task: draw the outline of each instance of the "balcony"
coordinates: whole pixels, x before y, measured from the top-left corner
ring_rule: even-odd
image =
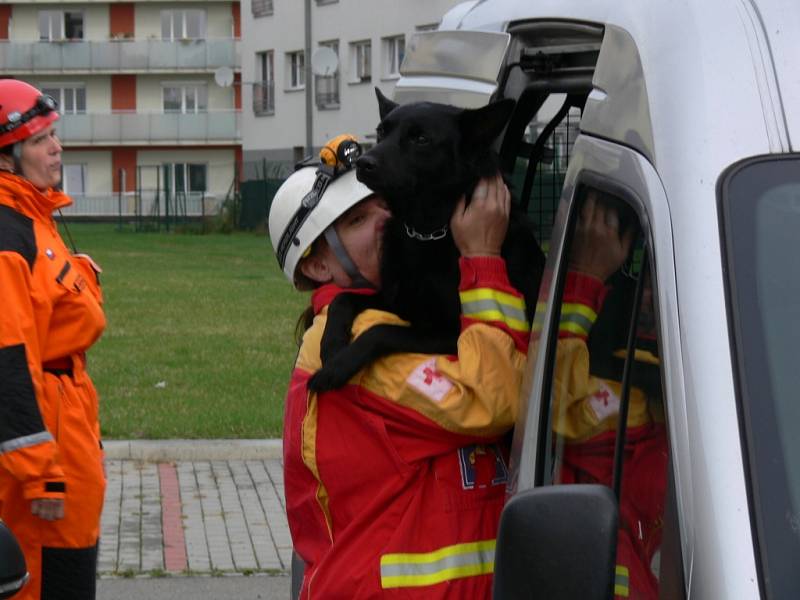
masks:
[[[96,73],[187,72],[208,72],[222,66],[238,69],[241,65],[239,40],[231,38],[219,39],[191,39],[171,41],[158,39],[138,40],[121,39],[80,41],[22,42],[17,41],[0,43],[0,74],[16,75],[25,73],[40,74],[75,73],[89,72]]]
[[[232,144],[241,142],[240,121],[240,110],[224,110],[193,114],[178,114],[119,112],[100,114],[63,114],[57,125],[58,134],[63,144],[68,146],[101,144],[128,145],[150,144],[155,145],[205,144],[209,143],[222,144]]]

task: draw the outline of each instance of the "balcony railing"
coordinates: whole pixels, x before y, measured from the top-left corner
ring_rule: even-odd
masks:
[[[186,192],[170,198],[168,203],[163,191],[159,194],[152,190],[144,190],[137,195],[133,193],[127,193],[121,196],[115,193],[95,195],[72,195],[73,204],[62,209],[64,216],[83,217],[119,217],[128,218],[136,216],[147,217],[183,216],[190,217],[210,216],[219,212],[221,199],[206,192]]]
[[[199,143],[229,143],[241,141],[240,124],[240,111],[229,110],[191,114],[173,114],[122,112],[107,113],[73,114],[63,115],[57,124],[57,131],[62,142],[67,145],[88,144],[135,144],[148,143],[152,144]]]
[[[239,68],[241,64],[239,40],[230,39],[145,40],[116,39],[103,41],[13,42],[3,41],[0,45],[0,73],[65,73],[87,71],[117,73],[123,72],[196,71],[210,71],[222,66]]]
[[[274,81],[266,81],[262,82],[254,83],[253,88],[253,110],[255,115],[266,115],[273,114],[275,109],[274,102],[275,98],[274,93]]]

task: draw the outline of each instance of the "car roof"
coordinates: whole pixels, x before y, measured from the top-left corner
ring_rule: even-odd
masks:
[[[510,24],[526,20],[549,19],[584,21],[622,30],[634,41],[644,77],[655,144],[651,158],[656,165],[683,167],[676,157],[693,151],[715,157],[714,165],[704,165],[717,173],[727,165],[747,156],[790,151],[800,143],[800,79],[794,59],[800,55],[800,15],[795,0],[705,0],[701,2],[666,0],[536,0],[484,0],[456,7],[451,15],[444,17],[441,28],[505,31]]]

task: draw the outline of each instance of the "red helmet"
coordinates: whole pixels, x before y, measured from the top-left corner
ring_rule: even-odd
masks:
[[[57,110],[57,102],[51,97],[43,94],[33,86],[22,81],[10,79],[0,79],[0,148],[23,140],[37,133],[59,118]]]

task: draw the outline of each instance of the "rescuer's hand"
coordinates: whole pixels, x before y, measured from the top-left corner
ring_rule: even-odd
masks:
[[[473,193],[468,206],[463,196],[454,210],[450,225],[454,241],[462,256],[466,257],[483,256],[499,256],[507,232],[511,202],[510,192],[499,174],[493,177],[480,180]]]
[[[636,235],[636,228],[630,227],[625,231],[620,231],[619,214],[617,208],[604,203],[595,191],[591,190],[586,195],[575,229],[570,258],[570,269],[605,281],[622,266],[627,258]]]
[[[32,514],[41,518],[41,519],[50,521],[62,519],[64,516],[64,503],[63,499],[49,498],[40,498],[31,500],[31,510]]]

